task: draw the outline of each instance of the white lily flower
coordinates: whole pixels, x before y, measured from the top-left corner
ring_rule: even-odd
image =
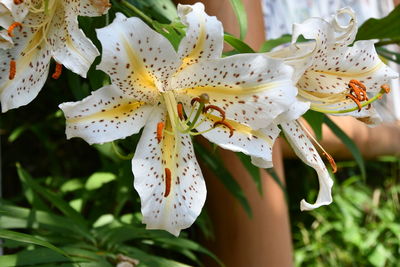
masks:
[[[297,156],[304,162],[315,169],[318,175],[320,189],[315,204],[310,204],[303,199],[300,204],[300,210],[310,210],[332,203],[331,189],[333,182],[320,156],[311,141],[314,137],[296,120],[309,109],[333,115],[351,115],[368,124],[375,124],[380,122],[380,117],[369,104],[388,91],[387,83],[398,75],[381,61],[375,50],[373,41],[357,41],[350,47],[354,40],[357,32],[357,25],[354,12],[349,8],[340,9],[329,21],[319,18],[311,18],[300,24],[293,24],[292,46],[290,46],[267,54],[275,58],[284,59],[286,63],[293,66],[295,70],[293,78],[299,91],[298,96],[298,101],[292,105],[288,111],[282,114],[275,120],[274,125],[280,125],[282,130]],[[263,161],[258,158],[253,158],[253,161],[264,167],[270,167],[273,162]],[[336,167],[333,158],[314,140],[320,147],[335,171]],[[339,24],[339,17],[347,14],[351,17],[348,24]],[[300,35],[314,42],[296,43]]]
[[[368,124],[374,125],[381,121],[380,116],[370,104],[388,91],[387,83],[399,76],[381,61],[374,47],[374,41],[357,41],[350,47],[354,41],[357,31],[357,25],[354,12],[349,8],[340,9],[329,21],[319,18],[311,18],[300,24],[293,24],[292,46],[268,54],[275,57],[284,59],[289,64],[295,67],[294,77],[299,91],[299,100],[311,103],[310,109],[332,115],[344,115],[353,116]],[[345,15],[351,16],[348,25],[341,25],[337,20]],[[295,43],[300,35],[315,42]]]
[[[178,5],[178,13],[182,21],[187,27],[186,35],[181,42],[177,53],[163,36],[151,29],[138,18],[128,18],[118,13],[113,23],[97,32],[103,47],[102,61],[98,67],[111,77],[112,85],[101,88],[83,100],[60,105],[67,119],[67,138],[80,137],[91,143],[103,143],[127,137],[144,129],[132,161],[132,169],[134,176],[134,186],[141,198],[143,221],[148,229],[164,229],[175,235],[192,224],[200,213],[206,197],[205,183],[194,153],[191,137],[200,134],[223,148],[241,152],[267,160],[271,160],[271,147],[279,132],[277,126],[259,130],[260,126],[269,124],[295,100],[296,90],[291,81],[292,69],[280,60],[271,59],[261,54],[245,54],[222,58],[223,38],[222,24],[215,18],[207,15],[202,4],[189,5]]]
[[[99,54],[98,50],[79,28],[77,16],[99,16],[106,12],[110,5],[108,1],[85,0],[81,1],[61,0],[25,0],[20,5],[27,14],[20,22],[16,21],[8,29],[9,35],[13,35],[14,47],[0,52],[0,62],[2,66],[0,74],[0,99],[3,112],[27,104],[33,100],[42,88],[48,76],[51,57],[55,59],[57,66],[52,78],[57,78],[61,73],[62,65],[84,77],[93,61]],[[8,3],[14,1],[2,1],[2,4]]]
[[[23,1],[5,0],[0,0],[0,27],[4,28],[0,32],[0,49],[9,49],[14,45],[11,34],[8,30],[10,29],[12,31],[15,26],[19,26],[22,21],[25,17],[28,12],[28,10],[25,5]]]

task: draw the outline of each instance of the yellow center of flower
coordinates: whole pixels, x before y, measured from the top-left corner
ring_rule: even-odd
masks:
[[[160,122],[157,126],[157,138],[160,143],[163,132],[170,134],[178,132],[193,135],[197,135],[205,133],[212,130],[216,127],[220,126],[228,128],[230,132],[230,137],[233,135],[234,129],[225,119],[225,114],[224,110],[214,105],[209,105],[209,98],[207,94],[203,94],[198,97],[193,98],[191,102],[192,107],[188,115],[185,113],[182,103],[178,104],[172,91],[168,91],[161,94],[167,110],[170,124],[171,122],[172,133],[164,129],[164,123]],[[216,112],[219,114],[218,119],[212,126],[206,130],[199,132],[195,130],[198,127],[208,119],[208,116],[203,116],[200,120],[201,114],[210,114]]]

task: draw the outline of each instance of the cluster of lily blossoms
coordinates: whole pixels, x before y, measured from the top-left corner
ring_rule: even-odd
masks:
[[[335,115],[352,115],[369,124],[378,124],[379,116],[370,104],[389,89],[387,83],[398,75],[380,61],[372,41],[361,41],[353,43],[357,28],[354,13],[349,9],[342,9],[328,21],[318,18],[313,18],[294,26],[293,41],[290,46],[267,54],[244,54],[222,57],[223,41],[223,28],[221,22],[205,13],[203,4],[178,5],[178,17],[186,27],[186,33],[176,52],[167,39],[136,17],[127,18],[119,12],[111,24],[96,31],[102,46],[101,63],[96,67],[109,75],[112,83],[99,89],[81,101],[64,103],[59,106],[65,114],[67,138],[80,137],[90,144],[109,142],[135,134],[144,128],[132,161],[132,171],[134,175],[134,186],[141,198],[143,221],[149,229],[164,229],[175,235],[192,224],[200,213],[206,198],[205,182],[194,153],[191,137],[200,135],[223,148],[244,153],[252,157],[252,163],[261,168],[272,168],[272,147],[281,130],[299,157],[318,172],[320,189],[316,202],[312,204],[302,200],[300,206],[303,211],[332,203],[331,188],[333,183],[326,167],[304,128],[297,120],[309,109]],[[106,13],[110,5],[106,0],[54,0],[42,1],[36,0],[14,1],[0,0],[0,24],[4,29],[0,34],[1,55],[0,94],[2,111],[28,104],[39,92],[46,80],[51,57],[57,62],[53,77],[57,78],[61,73],[62,65],[84,77],[98,52],[96,48],[78,27],[77,16],[98,16]],[[343,14],[351,16],[348,25],[339,24],[336,17]],[[302,43],[295,42],[300,35],[313,41]],[[324,152],[333,166],[333,159]]]

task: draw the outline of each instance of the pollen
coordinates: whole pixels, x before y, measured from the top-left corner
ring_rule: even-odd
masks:
[[[62,64],[58,63],[56,63],[56,65],[54,73],[53,72],[52,77],[53,79],[57,79],[61,76],[62,72]]]
[[[214,128],[220,125],[222,125],[228,128],[230,132],[229,138],[231,138],[233,136],[234,130],[233,126],[228,123],[227,121],[221,121],[223,120],[215,122],[213,126]]]
[[[177,106],[177,108],[178,116],[180,120],[184,120],[184,116],[183,107],[182,103],[178,103]]]
[[[17,27],[19,28],[19,31],[22,31],[22,24],[18,22],[13,22],[15,23],[12,23],[9,27],[7,31],[9,36],[11,37],[15,36],[13,34],[14,29]]]
[[[162,139],[163,135],[164,122],[159,122],[157,125],[157,139],[158,143],[160,143]]]
[[[15,0],[12,2],[16,5],[22,4],[24,1],[22,0]]]
[[[349,82],[348,86],[350,90],[350,93],[346,95],[346,97],[351,99],[352,100],[356,103],[358,107],[358,111],[360,112],[362,108],[362,106],[361,102],[363,101],[367,101],[368,99],[366,88],[364,84],[357,80],[353,79]],[[367,109],[371,108],[370,107],[370,105],[369,105]]]
[[[324,151],[323,154],[326,157],[330,164],[332,168],[332,172],[335,173],[337,172],[337,166],[333,157],[328,153]]]
[[[170,195],[171,183],[171,172],[169,168],[165,168],[165,188],[164,197],[168,197],[169,193]]]
[[[12,60],[10,62],[9,77],[9,79],[12,80],[15,78],[16,72],[16,61]]]
[[[388,84],[383,84],[381,87],[382,91],[383,89],[386,94],[390,93],[390,88]]]

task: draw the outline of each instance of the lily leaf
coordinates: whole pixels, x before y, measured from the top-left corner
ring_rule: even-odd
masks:
[[[243,3],[242,0],[230,0],[232,6],[235,14],[239,23],[240,31],[240,38],[242,41],[245,37],[247,33],[248,25],[247,13],[246,11]]]
[[[260,171],[260,169],[251,163],[251,157],[242,153],[236,153],[236,154],[239,158],[241,161],[243,165],[251,176],[257,187],[258,191],[260,195],[263,195],[262,181]]]

